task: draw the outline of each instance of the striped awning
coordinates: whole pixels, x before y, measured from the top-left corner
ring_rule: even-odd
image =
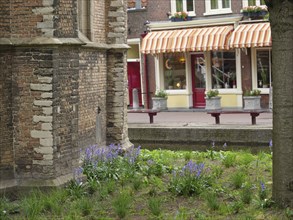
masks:
[[[236,28],[231,37],[230,46],[232,48],[237,48],[258,47],[272,46],[271,33],[270,24],[271,23],[268,22],[264,23],[244,24],[240,25]]]
[[[186,29],[177,30],[157,31],[152,32],[148,33],[142,41],[141,52],[147,54],[152,54],[174,52],[204,51],[217,50],[229,49],[229,39],[232,33],[233,29],[233,25],[229,25],[225,26],[221,26],[200,28]]]

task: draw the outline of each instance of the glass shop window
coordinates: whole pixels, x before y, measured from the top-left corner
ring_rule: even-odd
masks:
[[[212,52],[211,64],[212,84],[212,88],[217,89],[225,88],[227,89],[232,88],[236,88],[237,83],[236,82],[236,67],[235,52],[230,51],[228,52]]]
[[[170,90],[174,89],[178,90],[179,89],[185,89],[186,87],[186,71],[185,62],[186,64],[185,55],[182,53],[168,53],[163,55],[164,67],[164,87],[166,90]]]
[[[270,87],[272,82],[271,69],[271,50],[257,50],[257,76],[258,88],[268,88]]]

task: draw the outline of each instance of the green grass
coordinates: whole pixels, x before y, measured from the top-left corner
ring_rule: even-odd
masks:
[[[0,219],[102,219],[176,219],[180,220],[191,219],[217,220],[226,219],[266,219],[271,220],[276,219],[289,220],[293,215],[293,210],[278,208],[271,199],[272,167],[272,154],[262,152],[255,155],[248,152],[213,152],[211,158],[211,151],[205,152],[157,150],[152,151],[142,150],[140,156],[134,164],[125,164],[121,158],[115,163],[109,163],[110,169],[103,165],[103,173],[98,174],[105,178],[98,181],[93,179],[89,182],[68,185],[66,188],[53,190],[49,192],[34,191],[13,201],[6,198],[0,198]],[[194,172],[195,178],[202,178],[199,182],[193,181],[177,182],[173,185],[170,184],[175,172],[179,175],[181,170],[190,160],[197,164],[204,163],[203,173]],[[191,184],[200,184],[201,191],[197,193],[173,193],[181,189],[183,183],[189,190],[199,186]],[[261,192],[264,186],[259,183],[265,184],[265,192]]]

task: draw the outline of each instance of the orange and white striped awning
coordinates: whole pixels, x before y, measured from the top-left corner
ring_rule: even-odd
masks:
[[[264,23],[244,24],[239,25],[235,30],[232,35],[231,37],[230,46],[232,48],[238,48],[257,47],[272,46],[271,33],[270,25],[269,21]]]
[[[141,52],[147,54],[152,54],[174,52],[204,51],[229,49],[229,39],[232,33],[233,29],[233,25],[229,25],[225,26],[209,27],[202,28],[184,29],[178,30],[156,31],[148,33],[142,41]]]

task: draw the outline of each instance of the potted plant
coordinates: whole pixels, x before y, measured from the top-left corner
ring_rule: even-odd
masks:
[[[217,95],[219,95],[219,91],[217,90],[210,90],[208,91],[207,91],[205,99],[206,101],[206,105],[205,109],[208,110],[220,110],[221,108],[221,97]]]
[[[171,17],[171,21],[173,22],[180,21],[184,21],[191,20],[191,17],[189,17],[187,12],[183,11],[179,11],[181,12],[175,12]]]
[[[244,110],[254,110],[261,109],[260,105],[260,101],[261,97],[260,95],[261,91],[256,89],[253,90],[245,92],[243,97],[244,103]]]
[[[243,16],[251,18],[263,18],[268,12],[267,7],[265,6],[247,6],[249,7],[244,7],[241,11],[243,15]]]
[[[165,90],[156,90],[154,97],[152,97],[153,107],[152,109],[157,110],[163,110],[167,109],[167,100],[168,96]]]

